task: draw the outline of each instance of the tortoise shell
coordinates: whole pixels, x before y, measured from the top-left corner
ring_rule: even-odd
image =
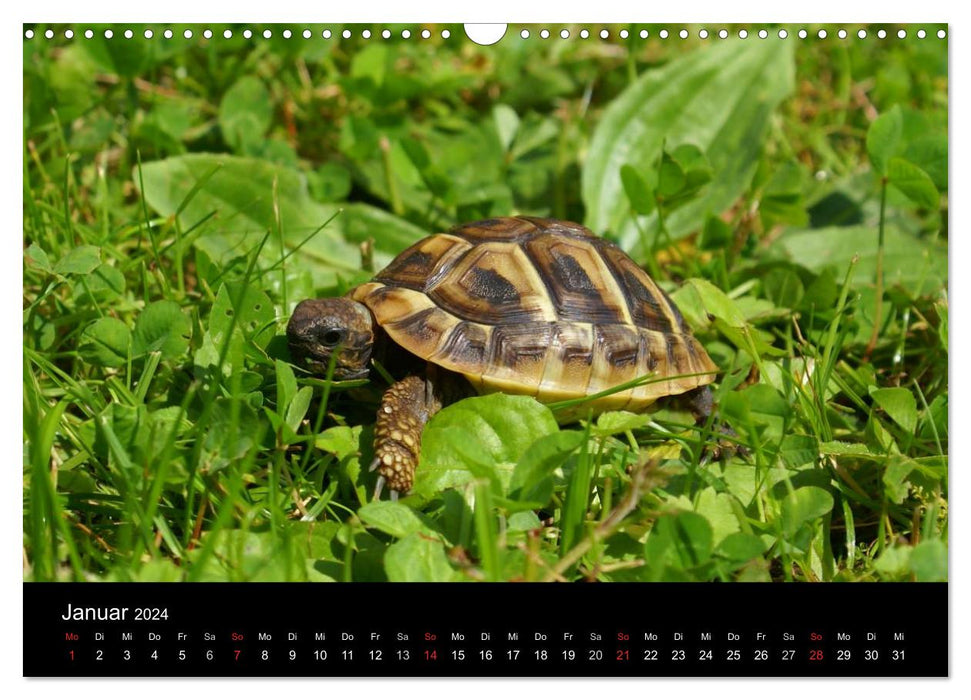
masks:
[[[482,393],[496,391],[533,396],[546,403],[592,395],[649,374],[656,380],[588,402],[595,412],[620,409],[639,411],[663,396],[680,394],[714,381],[717,368],[692,334],[672,300],[622,250],[575,223],[528,217],[508,217],[471,223],[425,238],[404,251],[370,282],[352,289],[348,296],[366,305],[393,342],[420,358],[465,376]]]

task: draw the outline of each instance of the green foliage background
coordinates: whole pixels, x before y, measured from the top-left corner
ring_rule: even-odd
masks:
[[[551,38],[521,39],[516,25],[496,47],[476,47],[452,26],[375,27],[303,27],[273,27],[241,26],[184,27],[132,26],[133,38],[104,28],[35,27],[24,45],[24,575],[27,580],[944,580],[947,575],[947,43],[932,25],[879,39],[875,26],[801,39],[797,27],[752,27],[727,39],[661,26],[550,26]],[[289,362],[282,333],[292,306],[305,297],[341,294],[421,236],[470,220],[519,213],[580,221],[626,248],[671,294],[723,373],[716,385],[717,419],[699,427],[672,406],[646,416],[618,412],[560,427],[552,410],[528,398],[497,395],[469,399],[441,411],[427,427],[416,488],[401,502],[373,501],[374,475],[367,473],[374,411],[385,381],[334,383],[308,376]]]

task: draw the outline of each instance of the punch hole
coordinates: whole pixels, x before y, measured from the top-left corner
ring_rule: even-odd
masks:
[[[55,36],[53,30],[49,29],[45,31],[45,36],[47,39],[51,39]]]
[[[728,31],[725,29],[720,29],[718,33],[718,37],[721,39],[727,39],[728,37]]]
[[[232,31],[228,29],[225,29],[223,33],[223,38],[226,39],[231,39],[233,35]]]
[[[213,32],[209,29],[207,29],[203,31],[203,37],[208,40],[212,38],[213,34]]]
[[[609,31],[605,29],[602,29],[599,34],[600,38],[603,39],[607,39],[609,36]]]
[[[585,39],[589,38],[589,31],[586,29],[582,29],[579,34],[579,35],[581,39]]]
[[[345,29],[342,33],[342,37],[345,39],[349,39],[351,36],[351,32],[349,29]]]
[[[127,29],[124,33],[124,38],[129,39],[133,38],[134,34],[132,30],[131,29]]]
[[[925,30],[921,29],[917,31],[917,36],[919,39],[923,39],[927,36]]]
[[[421,37],[424,39],[429,39],[431,35],[431,33],[428,29],[424,29],[421,33]]]
[[[843,39],[847,38],[847,33],[845,29],[839,29],[837,33],[838,38]]]
[[[25,36],[27,39],[31,39],[34,37],[34,33],[32,29],[27,29],[25,32]]]
[[[803,29],[799,29],[798,34],[799,38],[803,39],[807,39],[808,34],[807,30]]]
[[[560,33],[560,37],[563,39],[568,39],[570,36],[570,31],[566,29],[562,29]]]
[[[404,29],[401,33],[402,38],[407,39],[411,38],[411,33],[409,29]]]
[[[89,29],[84,31],[84,35],[86,39],[92,39],[94,35],[94,34],[93,30]]]
[[[74,38],[74,34],[73,30],[69,29],[67,30],[66,30],[64,34],[65,38],[70,39]]]
[[[390,39],[391,37],[391,31],[387,29],[384,29],[381,34],[381,36],[385,39]]]
[[[758,32],[759,39],[765,39],[769,36],[767,30],[763,29]]]
[[[370,39],[371,35],[372,35],[370,30],[366,29],[362,31],[362,37],[365,39]]]
[[[661,39],[665,39],[667,38],[669,34],[667,30],[665,29],[661,29],[659,33],[659,35]]]
[[[622,29],[619,34],[622,39],[626,39],[629,37],[629,33],[627,29]]]
[[[154,37],[154,33],[151,29],[148,29],[144,30],[143,35],[145,39],[151,39]]]
[[[285,29],[282,34],[285,39],[289,39],[292,37],[292,33],[290,29]]]
[[[500,41],[505,34],[507,28],[507,24],[485,24],[481,23],[471,24],[464,24],[465,32],[469,39],[478,44],[484,46],[492,45]]]
[[[947,35],[945,30],[941,29],[937,31],[937,37],[940,39],[944,39]]]
[[[542,29],[540,33],[540,37],[543,39],[548,39],[550,35],[550,33],[548,29]]]
[[[698,34],[700,39],[707,39],[709,36],[709,32],[705,29],[701,29]]]
[[[330,39],[332,36],[332,31],[328,29],[324,29],[322,33],[322,37],[325,39]]]
[[[310,29],[305,29],[302,33],[303,38],[305,39],[309,39],[312,37],[312,33]]]
[[[173,36],[173,31],[170,29],[165,29],[163,32],[163,37],[166,39],[171,39]],[[249,38],[248,35],[247,38]],[[244,34],[245,36],[245,31]]]
[[[447,29],[443,29],[441,33],[441,38],[446,39],[450,38],[451,34],[449,30]]]
[[[648,38],[649,34],[648,30],[644,29],[642,29],[639,34],[640,38],[644,39]]]
[[[880,39],[885,39],[887,35],[887,32],[883,29],[881,29],[877,31],[877,37]]]
[[[689,33],[686,29],[682,29],[679,33],[679,37],[683,40],[688,38]]]
[[[520,35],[522,39],[528,39],[530,35],[530,33],[527,29],[523,29],[522,31],[521,29]]]
[[[742,39],[746,39],[748,35],[748,34],[747,30],[743,29],[742,29],[738,32],[738,36]]]

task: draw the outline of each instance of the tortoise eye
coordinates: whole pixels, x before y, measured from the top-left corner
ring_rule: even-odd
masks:
[[[321,344],[325,346],[331,347],[335,346],[344,340],[345,332],[337,329],[330,329],[321,334],[320,339]]]

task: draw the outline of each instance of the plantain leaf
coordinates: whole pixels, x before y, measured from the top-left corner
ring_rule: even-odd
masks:
[[[360,272],[360,254],[355,242],[373,237],[376,252],[375,263],[381,267],[406,246],[424,236],[426,232],[396,217],[364,204],[353,204],[342,207],[317,202],[311,198],[306,177],[298,171],[257,159],[211,154],[193,154],[142,164],[143,195],[148,204],[162,216],[176,216],[184,230],[203,222],[204,230],[195,243],[213,260],[222,263],[253,250],[269,231],[273,234],[262,250],[261,264],[273,265],[286,253],[301,245],[294,262],[310,268],[317,288],[336,287],[338,275],[346,279]],[[284,253],[280,250],[274,205],[274,189],[283,233]]]
[[[707,156],[712,178],[701,195],[670,214],[664,221],[672,238],[681,237],[703,226],[706,217],[725,210],[742,194],[752,178],[772,109],[793,90],[794,72],[792,45],[788,42],[737,42],[728,42],[691,53],[645,73],[608,106],[595,131],[583,173],[582,196],[587,213],[586,225],[599,233],[612,232],[628,250],[639,240],[639,232],[631,215],[620,171],[625,164],[657,164],[663,143],[693,144]],[[648,231],[655,225],[657,212],[644,219]]]

